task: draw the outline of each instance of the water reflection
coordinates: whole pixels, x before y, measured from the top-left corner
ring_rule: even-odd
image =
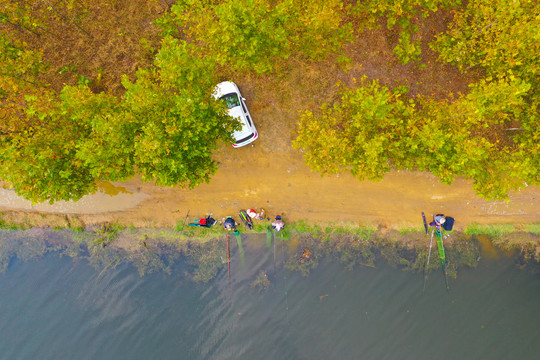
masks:
[[[96,184],[98,191],[104,193],[108,195],[113,196],[117,195],[121,193],[124,193],[133,194],[124,187],[120,186],[116,186],[110,182],[104,181],[97,181]]]

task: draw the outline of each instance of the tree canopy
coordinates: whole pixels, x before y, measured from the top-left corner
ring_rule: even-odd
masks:
[[[538,128],[533,126],[535,110],[528,110],[526,98],[530,85],[518,79],[509,78],[489,83],[485,81],[472,85],[470,93],[462,96],[452,103],[430,99],[406,100],[406,90],[402,88],[391,90],[374,82],[363,81],[360,87],[344,89],[339,100],[332,104],[323,104],[318,115],[310,111],[304,112],[300,118],[299,133],[293,144],[297,148],[302,150],[307,164],[321,173],[336,173],[348,171],[360,179],[380,180],[388,171],[395,169],[429,171],[440,178],[443,183],[450,184],[457,176],[474,180],[474,189],[481,195],[489,199],[507,196],[509,191],[522,187],[525,183],[538,184],[538,145],[530,140],[538,138]],[[515,118],[529,117],[532,121],[519,131],[511,131]]]
[[[424,19],[441,9],[452,9],[461,3],[461,0],[387,0],[383,1],[377,0],[366,0],[357,2],[351,6],[351,13],[360,19],[360,24],[369,28],[377,28],[382,21],[386,24],[387,29],[397,32],[397,41],[393,50],[401,64],[406,64],[412,61],[419,61],[421,53],[421,42],[416,35],[419,29],[417,25]]]
[[[138,173],[147,181],[154,181],[159,185],[194,186],[209,179],[218,167],[212,159],[212,150],[216,149],[218,140],[230,140],[230,131],[238,127],[238,123],[227,115],[224,105],[211,98],[213,88],[212,63],[192,56],[191,47],[184,42],[168,37],[156,57],[155,68],[138,70],[136,81],[124,80],[126,94],[120,99],[110,94],[92,92],[86,83],[75,86],[66,86],[58,97],[51,93],[46,96],[25,96],[28,102],[23,119],[31,124],[25,130],[3,134],[2,140],[0,176],[3,180],[11,182],[18,193],[34,201],[76,200],[95,190],[97,180],[121,181]]]
[[[540,70],[540,22],[538,18],[540,11],[540,3],[533,0],[516,1],[512,0],[476,0],[467,2],[467,6],[455,11],[453,20],[447,32],[439,34],[432,46],[438,51],[443,60],[454,64],[464,71],[473,68],[483,69],[488,76],[493,77],[512,75],[538,86],[538,78]]]
[[[299,54],[310,59],[321,59],[341,49],[344,43],[352,38],[352,24],[344,22],[345,11],[341,0],[312,1],[298,0],[284,0],[280,1],[262,0],[189,1],[183,0],[172,6],[170,15],[160,19],[159,23],[170,33],[181,37],[192,43],[197,45],[197,51],[201,56],[210,57],[217,63],[238,70],[254,71],[258,73],[271,72],[284,60],[295,54]]]
[[[124,85],[127,90],[125,96],[125,105],[132,119],[129,126],[133,129],[130,137],[133,141],[133,159],[144,180],[155,180],[157,185],[181,185],[193,187],[204,181],[208,181],[218,168],[212,157],[212,151],[216,149],[218,140],[230,140],[232,131],[239,128],[239,123],[228,116],[224,105],[216,101],[210,96],[216,83],[212,70],[214,65],[211,59],[193,56],[194,46],[168,36],[163,40],[163,44],[155,59],[156,69],[142,69],[137,72],[137,80],[134,84],[125,78]]]
[[[360,179],[380,179],[392,169],[413,169],[432,172],[447,184],[459,176],[472,179],[478,193],[487,198],[505,197],[512,189],[540,183],[539,81],[540,47],[539,2],[531,0],[468,0],[402,0],[349,2],[341,0],[179,0],[175,2],[135,0],[80,1],[0,0],[0,179],[10,183],[18,193],[34,201],[76,199],[95,190],[97,181],[122,181],[136,174],[159,185],[192,187],[209,180],[218,168],[212,155],[222,140],[228,141],[238,122],[228,117],[224,105],[212,98],[214,84],[232,76],[263,82],[294,84],[293,67],[312,70],[311,79],[328,76],[319,69],[339,67],[341,79],[363,76],[359,63],[349,75],[349,68],[334,66],[347,58],[350,64],[366,53],[377,53],[384,45],[361,42],[364,29],[386,24],[383,38],[394,50],[391,61],[379,61],[377,66],[396,66],[421,59],[421,49],[429,43],[442,62],[458,69],[472,80],[468,90],[441,100],[428,93],[412,93],[381,67],[365,73],[373,77],[341,87],[338,98],[326,97],[327,103],[302,108],[294,147],[303,150],[307,164],[321,173],[351,172]],[[437,12],[451,13],[454,17],[435,38],[421,39],[420,24]],[[401,68],[413,84],[417,73],[410,66]],[[302,98],[295,104],[314,104]],[[318,64],[310,69],[304,64]]]

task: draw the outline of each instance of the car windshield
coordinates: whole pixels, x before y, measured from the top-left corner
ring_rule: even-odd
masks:
[[[237,94],[235,93],[231,93],[221,97],[220,99],[225,101],[228,108],[230,109],[240,105],[239,99]]]

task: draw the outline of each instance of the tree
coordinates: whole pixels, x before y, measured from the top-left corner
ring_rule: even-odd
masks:
[[[211,95],[216,82],[213,76],[213,60],[196,56],[194,46],[169,36],[164,39],[155,61],[156,68],[138,70],[137,81],[133,83],[124,78],[124,85],[127,90],[125,97],[125,105],[129,115],[129,129],[133,143],[133,161],[144,180],[155,180],[158,185],[177,185],[193,187],[204,181],[209,181],[210,177],[217,169],[217,165],[212,158],[212,151],[216,149],[219,140],[231,141],[231,131],[239,128],[239,122],[229,117],[223,104],[212,99]]]
[[[7,134],[23,130],[29,126],[24,115],[26,107],[26,102],[25,95],[35,96],[48,91],[39,79],[40,73],[46,68],[46,64],[42,61],[41,54],[27,49],[24,43],[13,40],[4,34],[0,34],[0,127],[0,134]]]
[[[91,80],[90,86],[95,91],[111,91],[120,96],[124,90],[121,85],[122,74],[126,74],[133,79],[137,68],[151,65],[153,57],[153,48],[160,43],[159,28],[151,24],[163,11],[165,5],[157,0],[133,0],[129,1],[113,0],[63,0],[59,1],[43,0],[0,0],[0,32],[9,35],[12,39],[25,44],[28,49],[42,54],[44,60],[51,65],[39,77],[59,93],[65,84],[76,85],[82,75]]]
[[[450,184],[457,176],[474,180],[474,187],[478,194],[489,199],[507,197],[508,192],[530,184],[539,184],[538,149],[539,130],[531,120],[523,131],[511,132],[511,127],[516,118],[529,117],[532,121],[535,111],[526,106],[526,99],[530,85],[516,78],[502,78],[497,81],[472,84],[470,94],[461,96],[454,102],[421,99],[416,102],[404,100],[405,92],[401,89],[391,90],[374,82],[363,81],[361,88],[344,89],[339,101],[331,106],[324,103],[318,116],[309,111],[301,115],[297,139],[292,146],[303,151],[307,164],[321,173],[334,173],[349,171],[359,179],[379,180],[390,170],[409,169],[430,172],[439,177],[443,183]]]
[[[492,125],[489,129],[506,143],[512,145],[510,154],[500,162],[499,170],[492,168],[492,180],[483,182],[498,184],[495,188],[510,188],[513,180],[514,187],[519,187],[524,182],[530,184],[538,184],[540,180],[539,131],[538,127],[540,95],[538,74],[540,70],[540,25],[537,15],[540,11],[540,4],[532,0],[517,1],[507,0],[477,0],[468,2],[464,8],[457,10],[447,32],[439,34],[431,46],[439,52],[442,60],[458,66],[463,73],[472,69],[479,70],[483,75],[483,79],[473,86],[473,91],[477,96],[502,101],[500,105],[491,104],[491,108],[498,110],[498,114],[490,114],[496,119],[505,116],[497,126],[506,126],[502,136]],[[513,97],[519,101],[519,106],[505,107],[504,103]],[[493,154],[495,160],[502,154]],[[475,184],[478,188],[483,185]]]
[[[26,120],[33,125],[26,131],[12,132],[1,137],[0,157],[3,161],[0,167],[0,178],[11,183],[18,194],[34,201],[76,200],[96,189],[96,180],[122,181],[139,172],[145,181],[154,181],[158,185],[193,187],[208,179],[218,169],[211,152],[216,149],[219,140],[230,140],[232,131],[239,128],[239,122],[229,117],[224,104],[213,99],[211,95],[215,84],[212,74],[212,62],[192,56],[192,47],[184,42],[167,37],[156,58],[155,67],[138,70],[135,83],[125,79],[124,84],[127,90],[124,98],[120,100],[110,94],[92,92],[86,82],[76,86],[66,86],[57,98],[51,92],[45,97],[27,96]]]
[[[421,102],[423,108],[422,117],[426,125],[417,133],[411,136],[419,138],[421,143],[427,144],[424,148],[429,155],[416,158],[418,169],[430,171],[441,178],[444,183],[451,183],[455,177],[460,176],[474,180],[473,187],[478,194],[488,199],[506,198],[509,192],[526,186],[539,183],[538,152],[538,145],[530,141],[540,135],[537,127],[515,131],[516,120],[532,114],[527,102],[527,95],[531,85],[515,78],[502,78],[495,81],[488,82],[484,80],[471,85],[471,92],[461,97],[453,103],[432,101],[426,99]]]
[[[238,70],[252,70],[258,73],[275,71],[284,60],[296,53],[310,59],[321,59],[340,49],[343,43],[351,38],[351,25],[343,22],[342,0],[311,1],[299,0],[283,0],[279,1],[261,0],[239,0],[207,1],[182,1],[172,6],[172,13],[157,21],[170,33],[177,32],[180,28],[180,37],[196,45],[198,55],[212,58],[219,64]]]
[[[78,155],[79,147],[82,141],[91,135],[91,123],[93,118],[101,116],[99,109],[94,103],[101,100],[105,95],[94,96],[87,88],[83,87],[66,87],[58,100],[53,94],[43,94],[39,97],[35,96],[26,96],[28,107],[26,111],[26,119],[32,125],[25,130],[2,136],[0,154],[3,161],[0,170],[0,177],[4,180],[10,182],[18,194],[32,201],[78,200],[84,195],[94,191],[96,178],[92,174],[92,170]]]
[[[460,4],[462,0],[368,0],[366,1],[360,1],[351,6],[351,12],[360,22],[361,26],[366,26],[369,28],[376,28],[379,24],[381,17],[386,21],[386,27],[390,30],[398,29],[399,32],[398,41],[393,50],[401,64],[406,64],[412,61],[418,61],[421,54],[421,42],[418,40],[414,41],[414,35],[418,30],[416,18],[427,18],[431,13],[435,13],[441,8],[448,9]]]
[[[414,104],[401,98],[406,90],[402,88],[392,91],[386,87],[379,85],[377,81],[368,82],[364,79],[360,87],[352,89],[344,88],[339,101],[332,105],[322,104],[319,116],[310,111],[304,112],[300,118],[298,136],[293,143],[294,147],[303,151],[306,163],[314,169],[323,173],[337,173],[350,170],[353,175],[360,179],[379,180],[395,166],[401,166],[407,159],[408,124],[413,118],[415,111]]]
[[[538,74],[540,70],[540,23],[537,18],[540,11],[540,2],[532,0],[515,1],[511,0],[474,0],[467,3],[466,7],[456,11],[448,31],[438,35],[432,46],[435,50],[439,52],[442,60],[456,65],[463,71],[476,67],[485,70],[487,76],[496,77],[513,75],[533,84],[536,89],[538,85]]]

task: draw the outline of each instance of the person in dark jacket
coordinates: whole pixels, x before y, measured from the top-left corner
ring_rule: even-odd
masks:
[[[439,214],[435,215],[433,222],[430,223],[430,226],[434,226],[437,228],[439,228],[445,223],[446,219],[444,215],[445,214]]]
[[[236,230],[236,225],[234,219],[230,216],[228,216],[226,220],[224,222],[224,228],[227,230]]]

